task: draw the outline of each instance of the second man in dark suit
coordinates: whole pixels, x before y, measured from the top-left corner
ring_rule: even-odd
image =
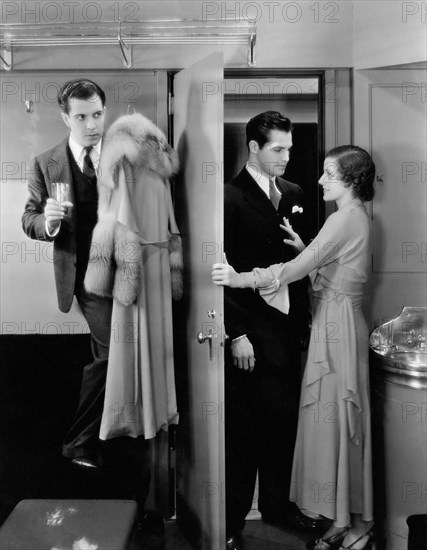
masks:
[[[290,480],[297,422],[300,381],[300,343],[308,329],[308,305],[307,280],[289,285],[289,311],[287,315],[267,305],[255,290],[225,288],[225,322],[230,344],[226,361],[225,385],[226,437],[226,501],[227,549],[240,548],[242,530],[253,499],[257,473],[259,477],[258,507],[265,522],[304,528],[316,527],[313,522],[301,514],[289,500]],[[299,186],[282,179],[292,147],[292,126],[290,120],[275,111],[269,111],[253,117],[246,126],[246,138],[249,155],[247,164],[238,175],[225,186],[225,214],[224,238],[227,261],[239,272],[291,260],[296,256],[294,250],[282,241],[287,235],[279,228],[284,216],[300,231],[303,194]]]

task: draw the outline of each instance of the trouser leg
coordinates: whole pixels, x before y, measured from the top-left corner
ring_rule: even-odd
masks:
[[[91,454],[95,452],[98,441],[100,424],[103,410],[111,328],[112,300],[91,295],[82,290],[76,297],[89,327],[91,335],[91,345],[94,361],[84,367],[79,398],[78,408],[71,426],[65,437],[63,445],[63,455],[69,458]]]
[[[256,399],[257,401],[255,378],[253,374],[246,371],[242,371],[231,365],[227,365],[225,395],[225,432],[226,466],[226,527],[228,533],[233,533],[242,529],[245,523],[245,518],[251,508],[254,494],[258,464],[258,447],[259,443],[254,414],[256,410]]]
[[[290,392],[285,380],[274,377],[264,377],[260,382],[260,405],[259,426],[260,440],[259,479],[259,501],[258,506],[261,513],[265,519],[276,520],[280,521],[290,508],[289,498],[291,474],[296,435],[298,411],[298,403],[294,396],[298,396],[298,388]]]

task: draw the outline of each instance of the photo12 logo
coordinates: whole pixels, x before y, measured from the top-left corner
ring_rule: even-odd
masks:
[[[239,22],[244,21],[257,22],[262,19],[271,23],[278,21],[288,23],[296,23],[305,20],[317,23],[339,23],[338,15],[340,7],[338,2],[329,1],[323,2],[311,2],[255,1],[241,2],[211,1],[202,3],[202,20],[219,19],[222,21],[232,21]]]
[[[402,22],[404,23],[411,22],[415,20],[425,24],[427,20],[427,1],[418,2],[420,1],[412,1],[410,2],[402,2]]]
[[[97,2],[89,1],[42,1],[30,2],[6,1],[1,3],[0,8],[1,12],[1,23],[27,24],[38,23],[97,23],[103,21],[136,21],[141,18],[141,13],[143,2],[105,2],[101,1]]]
[[[426,103],[427,99],[427,82],[402,82],[402,102],[407,103],[411,99],[422,103]]]

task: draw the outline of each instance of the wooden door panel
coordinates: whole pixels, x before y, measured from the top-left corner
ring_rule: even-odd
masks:
[[[223,151],[223,106],[221,96],[218,92],[223,76],[222,54],[214,54],[174,76],[174,147],[178,150],[181,164],[181,176],[176,185],[176,211],[183,239],[185,263],[185,295],[181,313],[181,337],[178,342],[180,362],[177,366],[178,386],[186,396],[180,400],[180,425],[177,432],[177,519],[190,537],[195,548],[206,550],[216,550],[225,546],[224,451],[223,398],[223,290],[211,283],[211,265],[221,259],[223,232],[223,185],[221,172]],[[211,336],[211,342],[198,343],[197,336],[198,332]]]

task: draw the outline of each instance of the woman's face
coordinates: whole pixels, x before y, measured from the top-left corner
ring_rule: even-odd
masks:
[[[323,168],[324,172],[319,180],[319,185],[321,185],[323,189],[323,197],[324,201],[337,201],[338,206],[342,203],[351,198],[353,195],[351,185],[350,187],[346,187],[339,172],[338,165],[335,159],[329,157],[325,159]]]

